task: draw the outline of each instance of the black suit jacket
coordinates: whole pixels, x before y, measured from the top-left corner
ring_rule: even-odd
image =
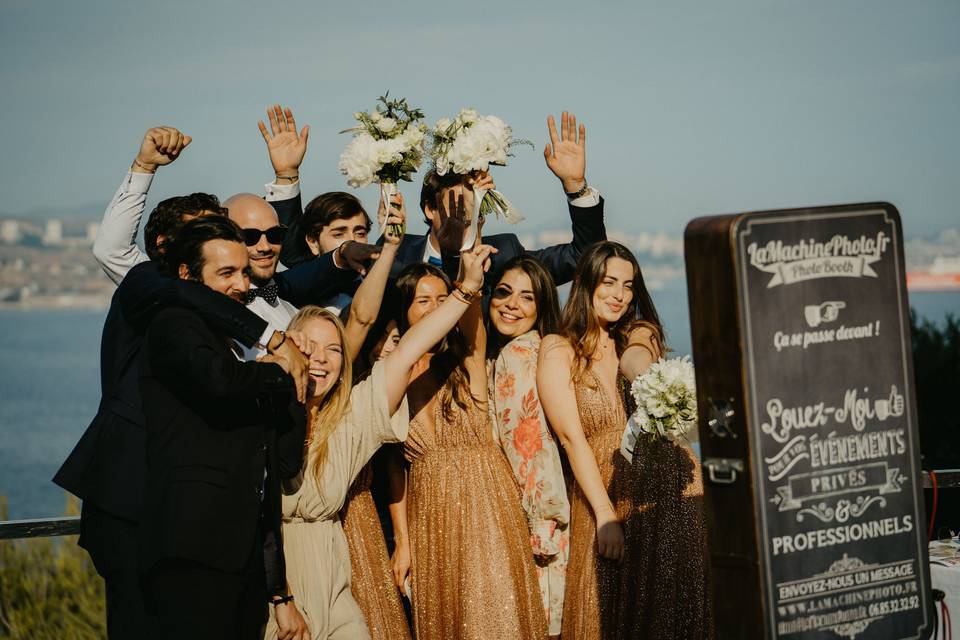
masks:
[[[116,517],[137,522],[142,507],[145,472],[145,435],[138,380],[138,361],[144,334],[151,320],[160,310],[172,306],[181,306],[193,309],[221,331],[248,346],[252,346],[267,328],[267,323],[242,305],[199,283],[166,277],[160,273],[155,262],[145,262],[132,268],[114,294],[102,332],[100,361],[102,398],[96,415],[53,479],[56,484]]]
[[[551,274],[557,287],[572,280],[581,254],[587,247],[596,242],[606,240],[606,232],[603,217],[604,202],[602,198],[594,207],[578,207],[568,204],[572,225],[573,237],[571,242],[534,250],[525,249],[515,234],[497,234],[483,237],[483,243],[496,247],[499,251],[492,256],[491,267],[486,275],[485,287],[489,286],[507,261],[518,255],[530,255],[541,261]],[[422,262],[425,248],[428,237],[423,235],[404,235],[391,271],[391,277],[396,278],[403,269],[410,264]],[[457,276],[459,256],[444,256],[443,268],[453,279]]]
[[[277,364],[240,361],[231,349],[229,336],[212,328],[197,313],[172,307],[159,313],[147,331],[140,363],[140,385],[147,428],[147,476],[144,508],[140,531],[141,544],[140,569],[147,572],[159,559],[176,558],[198,562],[222,571],[240,572],[258,547],[264,547],[269,593],[279,593],[285,586],[285,572],[280,535],[280,479],[295,476],[300,469],[305,431],[305,410],[295,402],[293,381]]]

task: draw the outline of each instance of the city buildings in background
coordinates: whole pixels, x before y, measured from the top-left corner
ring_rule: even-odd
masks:
[[[98,222],[72,219],[31,220],[0,217],[0,308],[107,308],[114,286],[102,272],[93,257],[91,248],[97,233]],[[916,291],[960,290],[960,230],[950,228],[930,237],[909,239],[905,244],[908,289]],[[648,287],[654,291],[682,283],[684,272],[682,236],[663,232],[608,230],[609,237],[632,249],[640,261]],[[542,229],[519,235],[524,246],[541,247],[570,241],[570,230]]]

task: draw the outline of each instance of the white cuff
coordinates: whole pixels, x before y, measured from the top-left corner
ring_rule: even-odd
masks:
[[[122,190],[127,193],[137,193],[144,194],[148,193],[150,187],[155,174],[153,173],[144,173],[128,171],[122,186]]]
[[[275,331],[282,331],[282,329],[278,329],[269,324],[264,332],[260,337],[255,347],[261,348],[265,351],[268,351],[267,347],[271,338]]]
[[[569,204],[576,207],[586,208],[598,205],[600,201],[600,192],[592,186],[588,186],[586,192],[580,197],[570,200]]]
[[[279,184],[272,182],[265,185],[266,201],[270,202],[290,199],[295,197],[300,194],[300,185],[298,181],[291,184]]]

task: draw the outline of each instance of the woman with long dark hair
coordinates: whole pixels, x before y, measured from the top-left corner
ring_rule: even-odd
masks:
[[[560,637],[565,575],[569,551],[569,505],[559,450],[541,406],[536,386],[537,361],[542,337],[556,332],[559,324],[559,306],[554,281],[542,263],[530,256],[517,256],[506,263],[494,286],[489,304],[488,343],[489,391],[497,437],[510,463],[520,491],[520,501],[530,526],[530,546],[536,565],[542,599],[551,637]]]
[[[709,635],[705,611],[705,571],[700,560],[682,568],[676,561],[681,554],[699,556],[703,546],[703,524],[676,507],[679,499],[671,494],[677,482],[650,475],[646,449],[636,451],[632,466],[618,451],[628,412],[622,368],[629,369],[628,375],[637,375],[665,352],[661,323],[632,252],[614,241],[592,245],[581,257],[558,334],[544,338],[538,368],[538,387],[545,411],[568,457],[576,480],[571,492],[571,542],[563,620],[563,636],[584,640],[633,637],[696,638]],[[658,514],[652,520],[646,512]]]
[[[494,437],[488,410],[484,335],[479,292],[460,283],[451,283],[442,271],[428,264],[412,264],[404,270],[397,282],[402,334],[413,331],[451,297],[471,300],[470,310],[461,323],[417,363],[408,392],[412,428],[403,450],[410,469],[395,468],[393,484],[398,501],[390,506],[396,544],[393,560],[396,585],[403,589],[409,572],[415,635],[419,640],[507,638],[540,639],[547,633],[533,559],[529,550],[528,530],[511,469]]]

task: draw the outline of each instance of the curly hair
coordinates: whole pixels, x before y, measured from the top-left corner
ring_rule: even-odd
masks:
[[[183,196],[172,197],[162,201],[156,206],[150,214],[144,230],[145,249],[148,256],[152,261],[156,259],[164,252],[163,245],[171,243],[177,233],[190,218],[196,216],[205,211],[220,215],[227,215],[227,209],[222,207],[216,195],[198,192]]]

